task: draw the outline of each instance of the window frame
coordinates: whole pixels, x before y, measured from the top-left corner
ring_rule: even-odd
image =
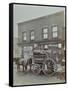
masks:
[[[23,33],[22,31],[22,41],[26,41],[27,40],[27,34],[25,30]],[[24,38],[24,32],[26,35],[26,40]]]
[[[62,43],[58,43],[58,48],[61,49],[62,49]]]
[[[56,24],[51,26],[52,38],[58,38],[58,25]],[[54,31],[53,32],[53,27],[57,27],[57,31]],[[55,37],[53,37],[53,33],[56,33],[57,32],[57,36]]]
[[[49,33],[48,35],[49,31],[48,30],[49,30],[47,26],[43,28],[42,29],[42,39],[46,40],[47,39],[48,39]],[[47,31],[48,32],[44,33],[44,29],[47,29]],[[47,38],[45,38],[44,39],[44,35],[47,35]]]
[[[35,40],[35,30],[30,30],[30,40],[33,41]],[[31,32],[34,32],[34,39],[31,39]]]

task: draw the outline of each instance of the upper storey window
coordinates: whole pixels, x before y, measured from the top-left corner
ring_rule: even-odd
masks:
[[[47,39],[48,37],[48,28],[43,28],[43,39]]]
[[[23,35],[23,40],[26,41],[27,37],[26,36],[26,32],[24,32]]]
[[[53,26],[52,28],[52,32],[53,38],[54,38],[58,37],[58,31],[57,26]]]
[[[34,30],[32,30],[30,34],[30,39],[33,40],[35,39]]]

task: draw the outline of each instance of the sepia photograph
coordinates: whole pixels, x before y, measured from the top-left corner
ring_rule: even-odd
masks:
[[[28,85],[39,85],[56,84],[62,84],[66,83],[66,33],[66,7],[64,6],[59,6],[53,5],[55,6],[49,5],[44,5],[20,4],[13,4],[13,36],[12,34],[13,40],[13,49],[12,47],[13,53],[13,58],[12,62],[13,70],[12,69],[13,75],[13,86],[18,86],[22,85],[23,86]]]

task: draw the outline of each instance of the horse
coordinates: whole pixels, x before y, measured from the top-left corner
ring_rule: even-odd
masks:
[[[32,58],[27,59],[21,58],[17,58],[16,61],[17,67],[17,71],[20,71],[20,66],[24,67],[23,68],[23,72],[26,71],[27,71],[29,65],[30,69],[31,72],[32,61]]]

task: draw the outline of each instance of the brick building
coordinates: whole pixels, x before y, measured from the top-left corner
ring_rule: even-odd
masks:
[[[18,24],[18,44],[21,49],[21,54],[22,58],[25,54],[25,56],[29,54],[32,54],[32,50],[37,47],[38,48],[49,49],[53,48],[52,49],[58,48],[57,49],[65,50],[65,15],[64,17],[65,13],[66,12],[62,11],[60,12],[59,12],[46,16],[41,17],[31,20],[19,23]]]

